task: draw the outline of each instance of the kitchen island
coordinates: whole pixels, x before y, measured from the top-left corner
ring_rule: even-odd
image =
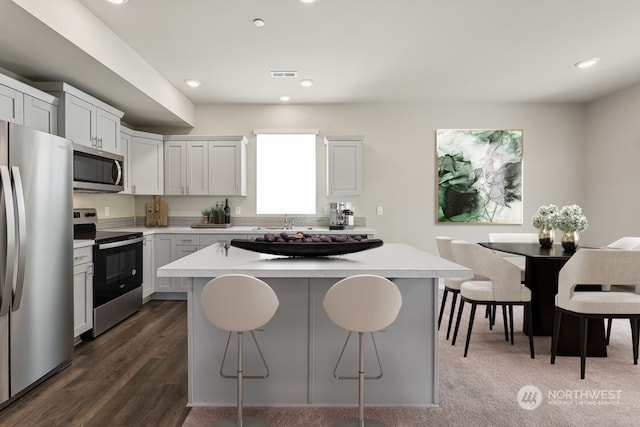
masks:
[[[202,289],[210,279],[224,274],[241,273],[261,278],[274,289],[281,303],[274,317],[256,335],[270,369],[268,379],[246,380],[244,399],[246,405],[294,406],[301,405],[351,405],[357,403],[357,381],[333,379],[333,369],[348,333],[332,323],[324,311],[322,301],[329,287],[342,278],[358,274],[377,274],[391,279],[399,286],[403,299],[403,305],[395,322],[384,331],[376,333],[376,344],[381,358],[384,375],[380,380],[367,381],[365,397],[367,405],[438,405],[437,284],[439,277],[471,277],[470,270],[405,244],[386,244],[381,247],[347,255],[312,258],[295,258],[256,253],[233,247],[227,248],[222,244],[215,244],[157,269],[158,276],[186,278],[191,281],[188,292],[188,406],[234,406],[236,399],[236,380],[222,378],[219,373],[228,334],[211,325],[203,315],[199,302]],[[353,336],[337,374],[345,376],[357,375],[357,337]],[[258,353],[248,337],[245,341],[245,375],[262,374]],[[377,374],[377,365],[370,341],[367,337],[366,351],[366,369],[371,376]],[[235,365],[235,346],[231,345],[228,356],[225,374],[233,374]]]

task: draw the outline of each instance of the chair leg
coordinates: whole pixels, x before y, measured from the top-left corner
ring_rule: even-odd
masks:
[[[455,327],[451,345],[455,345],[459,328],[460,323],[463,311],[464,305],[465,304],[463,299],[461,299],[460,304],[458,311],[458,314]]]
[[[630,319],[632,335],[632,339],[633,355],[634,365],[638,365],[638,356],[640,332],[639,327],[639,319],[635,318]]]
[[[237,413],[238,425],[242,426],[243,422],[243,365],[242,361],[243,357],[243,332],[239,331],[237,334],[238,343],[237,346],[238,351],[237,360]]]
[[[613,319],[608,317],[607,322],[606,336],[605,339],[606,345],[609,345],[610,341],[610,339],[612,324]]]
[[[469,321],[469,325],[467,333],[466,343],[465,344],[464,357],[466,357],[467,356],[470,339],[471,334],[477,305],[474,301],[471,307],[471,312]]]
[[[529,342],[530,348],[530,354],[532,359],[536,358],[535,357],[533,339],[532,317],[532,313],[531,304],[530,302],[524,305],[525,317],[528,318],[529,325],[531,325],[528,329]]]
[[[508,307],[509,311],[509,319],[510,337],[511,345],[514,345],[514,333],[513,314],[513,305],[509,303]]]
[[[552,340],[552,344],[551,359],[550,363],[555,365],[555,360],[557,351],[559,334],[562,314],[556,307],[554,315],[554,326]],[[530,324],[530,333],[532,333],[532,324]]]
[[[440,309],[438,321],[438,329],[439,331],[440,327],[443,315],[444,309],[449,291],[448,290],[446,287],[444,289],[443,296]]]
[[[457,302],[458,292],[453,292],[452,301],[450,310],[450,314],[448,324],[446,338],[446,340],[448,340],[450,336],[451,328],[452,325],[455,312],[456,304]]]
[[[359,389],[358,396],[358,420],[360,425],[364,427],[364,385],[365,381],[364,364],[364,333],[359,331],[359,364],[358,385]]]
[[[491,331],[492,329],[495,324],[495,319],[497,307],[494,303],[490,307],[490,322],[489,326]]]
[[[509,337],[509,330],[507,321],[506,310],[504,305],[502,305],[501,308],[502,308],[502,312],[504,329],[505,337],[505,341],[507,341],[509,340],[508,335]]]
[[[586,355],[587,340],[588,328],[588,322],[586,316],[580,316],[580,359],[581,357],[580,366],[580,371],[581,379],[585,379]]]

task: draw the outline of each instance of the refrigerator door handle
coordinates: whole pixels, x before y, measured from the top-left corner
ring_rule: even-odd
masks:
[[[27,237],[26,211],[23,187],[19,168],[16,166],[12,166],[11,173],[13,188],[17,211],[17,221],[18,239],[15,252],[17,257],[17,262],[15,262],[13,273],[13,301],[12,310],[14,311],[20,308],[24,286],[25,262],[25,252]]]
[[[16,233],[15,214],[13,200],[13,193],[11,187],[11,180],[9,170],[6,165],[0,165],[0,183],[6,219],[6,258],[5,271],[0,273],[5,277],[0,279],[5,281],[1,283],[0,296],[0,316],[6,315],[10,310],[12,298],[13,266],[15,265],[16,243]]]

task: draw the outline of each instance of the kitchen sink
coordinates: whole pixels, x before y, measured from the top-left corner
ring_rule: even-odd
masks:
[[[252,229],[257,231],[261,230],[268,231],[275,231],[295,233],[296,232],[322,231],[327,231],[328,227],[301,226],[297,226],[292,229],[286,229],[282,227],[269,227],[257,226]]]

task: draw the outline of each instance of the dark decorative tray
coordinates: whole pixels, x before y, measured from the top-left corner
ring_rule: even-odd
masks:
[[[343,242],[275,242],[259,241],[243,239],[232,239],[230,245],[239,248],[262,253],[298,257],[313,257],[339,255],[353,253],[378,247],[383,246],[383,241],[379,239],[368,239],[363,241]]]

